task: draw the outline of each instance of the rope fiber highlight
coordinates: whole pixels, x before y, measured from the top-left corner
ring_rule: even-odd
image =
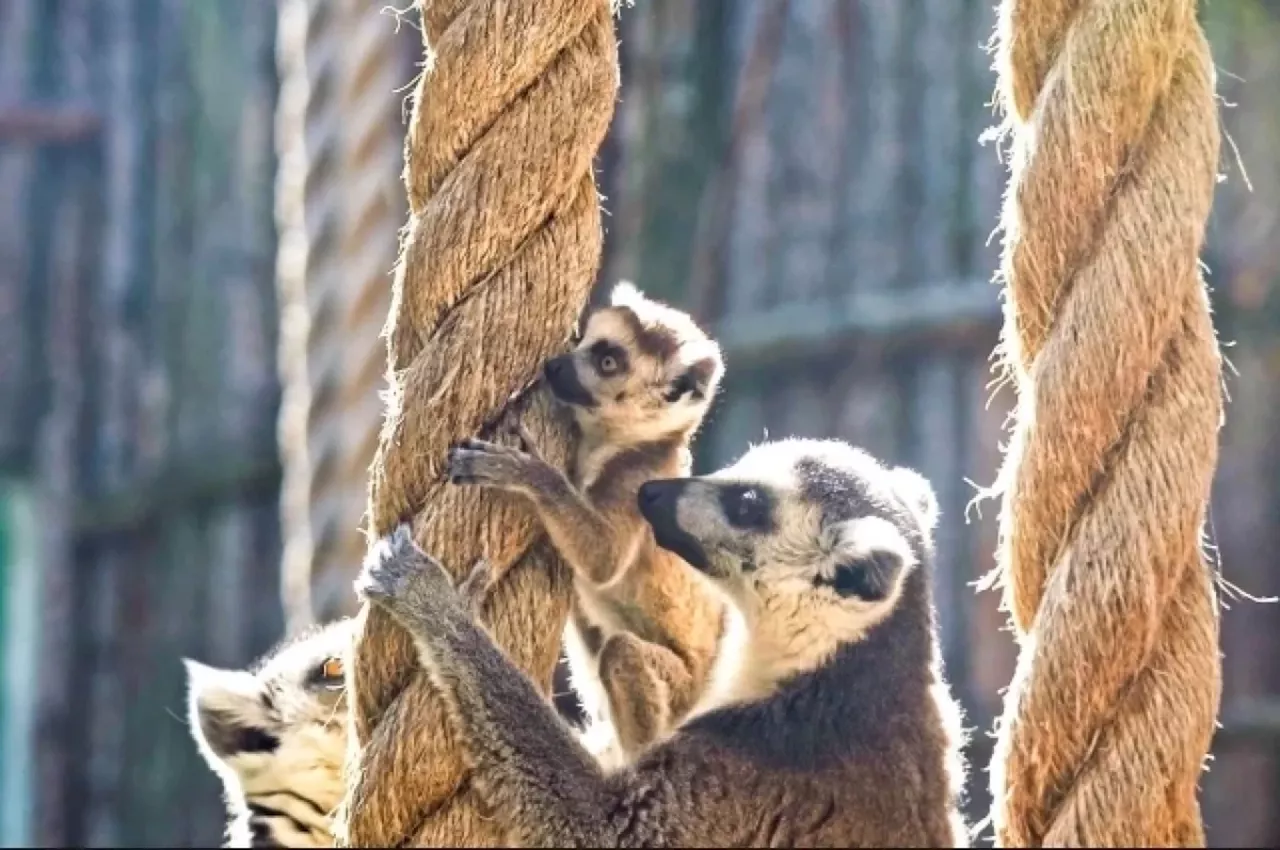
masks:
[[[1202,552],[1202,534],[1222,419],[1221,360],[1198,262],[1217,175],[1220,142],[1211,57],[1192,0],[1003,0],[998,27],[999,96],[1011,138],[1011,173],[1003,212],[1005,319],[1000,354],[1018,389],[1017,422],[1001,475],[1003,494],[999,572],[1020,643],[1018,664],[1001,719],[991,774],[997,842],[1004,846],[1201,846],[1205,838],[1195,791],[1215,725],[1221,689],[1215,578]]]

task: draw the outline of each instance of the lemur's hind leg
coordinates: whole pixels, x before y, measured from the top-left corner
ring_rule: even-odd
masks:
[[[684,661],[673,652],[657,644],[646,641],[629,632],[621,632],[610,637],[602,647],[599,659],[599,674],[609,699],[610,713],[619,743],[627,756],[634,757],[646,746],[663,738],[690,706],[695,692],[695,685]]]

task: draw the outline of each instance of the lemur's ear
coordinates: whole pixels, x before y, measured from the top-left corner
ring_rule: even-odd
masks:
[[[664,398],[668,403],[674,403],[686,397],[695,401],[701,401],[708,397],[712,392],[721,367],[718,358],[708,356],[694,362],[672,382]]]
[[[911,469],[904,467],[897,467],[890,470],[894,485],[898,492],[917,515],[925,531],[931,531],[936,525],[939,514],[939,507],[936,495],[929,481],[923,476]]]
[[[610,306],[619,307],[635,308],[635,306],[648,300],[640,290],[631,281],[619,280],[612,289],[610,295]]]
[[[900,571],[901,561],[897,553],[882,550],[872,552],[859,559],[837,564],[831,584],[837,594],[843,598],[857,598],[870,602],[879,602],[889,597],[895,578]]]
[[[842,521],[835,528],[836,543],[833,554],[837,563],[832,575],[826,582],[843,598],[856,598],[869,602],[880,602],[890,597],[908,567],[914,563],[914,556],[908,542],[894,524],[880,517],[871,516]]]
[[[193,735],[207,760],[223,762],[236,754],[259,752],[273,752],[279,745],[279,739],[268,730],[267,695],[261,680],[247,672],[215,668],[189,659],[183,659],[189,685],[188,716]]]

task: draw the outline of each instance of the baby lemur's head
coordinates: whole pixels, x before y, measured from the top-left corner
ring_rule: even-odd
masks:
[[[351,638],[351,620],[342,620],[307,632],[276,648],[247,670],[218,669],[185,658],[189,684],[189,720],[196,743],[207,763],[221,778],[232,814],[247,816],[255,810],[255,827],[276,831],[287,846],[309,846],[313,835],[327,835],[329,817],[344,793],[342,770],[347,747],[347,702],[343,676],[344,660]]]
[[[744,615],[749,632],[771,642],[775,662],[797,668],[819,664],[842,644],[858,640],[893,610],[908,574],[931,553],[931,534],[937,512],[936,498],[926,479],[906,468],[886,468],[863,451],[835,440],[790,439],[754,446],[734,465],[708,476],[647,482],[638,492],[639,508],[654,530],[658,544],[678,554],[718,586]]]
[[[583,431],[617,441],[638,443],[691,434],[701,423],[721,378],[723,367],[719,348],[686,313],[647,298],[629,283],[620,283],[613,289],[610,305],[591,314],[580,342],[573,351],[548,360],[544,369],[546,381],[557,399],[570,406]]]

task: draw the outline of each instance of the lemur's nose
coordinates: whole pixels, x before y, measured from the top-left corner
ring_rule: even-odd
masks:
[[[643,484],[640,488],[638,494],[638,500],[642,509],[646,507],[652,507],[661,501],[663,494],[663,488],[660,482],[653,481]]]

